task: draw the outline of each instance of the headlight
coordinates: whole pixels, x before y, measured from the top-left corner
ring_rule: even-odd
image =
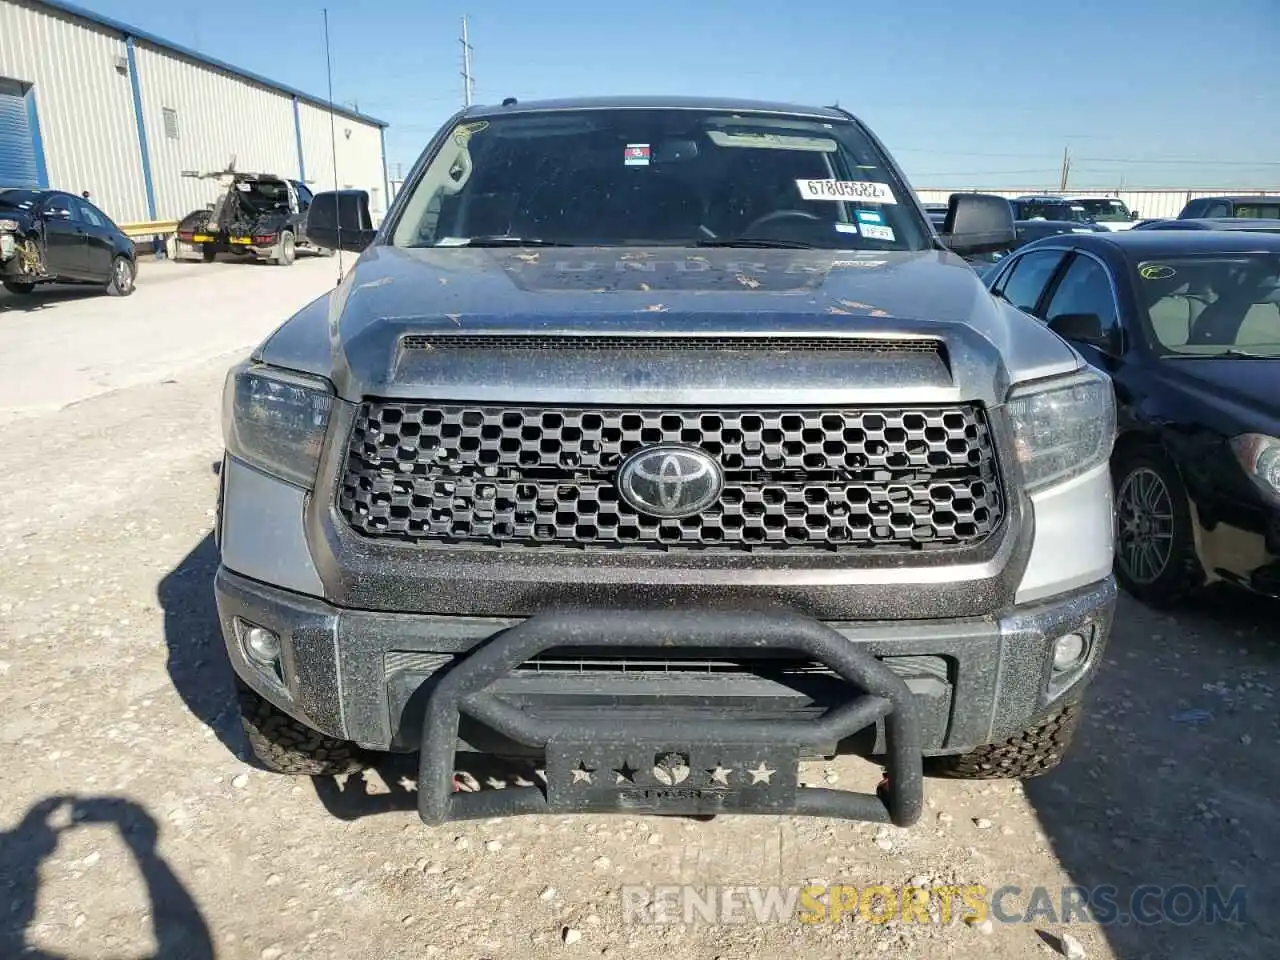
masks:
[[[1015,452],[1028,489],[1043,488],[1084,473],[1108,461],[1115,438],[1116,420],[1113,387],[1108,378],[1093,370],[1067,377],[1013,389],[1006,404],[1013,424]]]
[[[1271,501],[1280,503],[1280,439],[1260,434],[1246,434],[1233,438],[1230,444],[1239,462],[1251,479]]]
[[[325,380],[276,370],[260,365],[246,363],[233,368],[227,376],[223,398],[223,430],[225,445],[230,454],[274,476],[308,488],[313,486],[333,401],[332,386]]]
[[[0,219],[0,230],[14,231],[15,232],[19,229],[19,225],[17,221],[10,219]]]

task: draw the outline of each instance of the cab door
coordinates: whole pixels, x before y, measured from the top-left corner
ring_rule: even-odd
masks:
[[[55,193],[46,198],[40,211],[45,237],[45,250],[46,268],[50,274],[71,279],[86,279],[89,273],[87,232],[76,199],[67,194]]]

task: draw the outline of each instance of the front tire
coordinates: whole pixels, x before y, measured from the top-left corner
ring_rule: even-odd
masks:
[[[1061,764],[1072,744],[1081,714],[1080,704],[1073,702],[1062,706],[1019,734],[1000,743],[984,745],[966,754],[933,758],[926,760],[926,771],[933,775],[946,778],[975,780],[998,779],[1028,779],[1043,775]]]
[[[11,293],[18,295],[27,295],[32,293],[35,287],[34,283],[22,281],[5,280],[3,283],[4,288]]]
[[[362,768],[355,744],[329,737],[314,730],[280,710],[237,678],[236,684],[243,729],[254,756],[261,765],[271,772],[299,776],[331,776],[352,773]]]
[[[1188,494],[1176,467],[1160,449],[1151,446],[1121,450],[1113,459],[1112,471],[1116,500],[1117,526],[1115,571],[1118,582],[1133,597],[1153,607],[1166,608],[1185,600],[1204,583],[1204,571],[1196,553]]]
[[[124,256],[117,256],[113,262],[111,278],[106,287],[107,293],[112,296],[122,297],[131,295],[135,288],[135,265],[130,259]]]
[[[202,244],[201,254],[203,262],[207,263],[211,263],[215,261],[217,256],[217,251],[216,247],[210,244]]]

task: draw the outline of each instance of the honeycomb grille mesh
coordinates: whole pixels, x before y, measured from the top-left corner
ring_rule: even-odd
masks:
[[[581,548],[751,551],[772,548],[912,550],[976,545],[998,528],[1004,509],[992,440],[983,411],[968,405],[920,408],[724,410],[489,407],[397,401],[365,401],[358,410],[337,495],[338,509],[352,529],[366,536],[415,542]],[[642,446],[682,442],[711,454],[726,474],[720,500],[698,515],[670,521],[639,513],[619,497],[614,481],[619,463]]]

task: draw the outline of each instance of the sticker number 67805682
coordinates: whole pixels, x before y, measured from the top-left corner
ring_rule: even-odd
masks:
[[[878,182],[798,179],[796,182],[802,197],[807,200],[856,201],[883,204],[896,204],[896,200],[888,184]]]

